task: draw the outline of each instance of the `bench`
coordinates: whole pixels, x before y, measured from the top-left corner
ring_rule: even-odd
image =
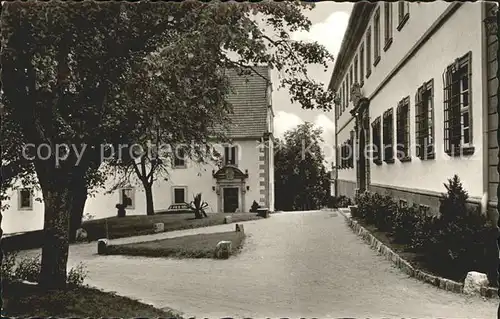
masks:
[[[268,218],[269,216],[269,209],[264,207],[261,207],[257,209],[257,216],[264,217],[264,218]]]
[[[167,210],[164,210],[156,212],[156,214],[175,214],[188,213],[192,213],[192,211],[190,207],[187,203],[182,203],[180,204],[173,204],[169,206]]]

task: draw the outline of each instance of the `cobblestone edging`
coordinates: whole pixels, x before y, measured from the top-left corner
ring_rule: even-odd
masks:
[[[369,244],[372,249],[375,250],[386,259],[392,261],[394,265],[400,269],[409,276],[430,284],[440,289],[458,293],[462,293],[464,284],[448,279],[432,275],[420,270],[416,269],[407,261],[402,258],[396,253],[377,239],[367,230],[351,217],[350,209],[346,208],[339,208],[338,210],[344,217],[349,227],[368,244]],[[480,295],[488,298],[498,298],[498,292],[497,288],[486,287],[488,288],[481,288]]]

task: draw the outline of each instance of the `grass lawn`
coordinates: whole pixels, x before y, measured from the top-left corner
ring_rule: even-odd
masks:
[[[130,255],[137,256],[160,257],[191,258],[213,258],[215,248],[218,242],[225,240],[232,241],[232,247],[231,255],[235,254],[242,248],[245,235],[241,232],[232,231],[230,232],[225,232],[206,234],[202,234],[178,237],[146,242],[129,244],[108,246],[108,254]]]
[[[127,216],[122,218],[114,217],[88,221],[83,223],[82,227],[86,230],[90,240],[95,240],[106,237],[106,221],[108,228],[108,238],[112,239],[151,234],[153,233],[153,225],[156,223],[164,223],[164,228],[165,232],[179,230],[204,227],[223,224],[225,216],[232,216],[232,223],[260,219],[262,218],[253,213],[233,213],[227,214],[221,213],[209,214],[207,218],[199,219],[194,219],[194,213],[187,213],[185,214],[158,214],[150,216],[144,215]]]
[[[81,287],[73,289],[49,291],[43,290],[36,285],[32,285],[21,283],[4,283],[2,291],[3,304],[2,317],[34,317],[83,318],[90,317],[94,318],[105,317],[134,318],[140,317],[145,318],[183,318],[175,314],[163,311],[131,299],[91,288]]]

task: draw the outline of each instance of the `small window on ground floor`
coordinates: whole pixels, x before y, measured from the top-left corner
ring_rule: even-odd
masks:
[[[33,199],[32,190],[27,188],[26,188],[19,190],[19,210],[32,210],[33,208]]]
[[[186,193],[187,195],[186,187],[174,187],[173,190],[174,204],[180,204],[185,203],[187,202]]]
[[[135,188],[131,187],[127,187],[129,188],[122,188],[120,194],[120,202],[125,205],[125,209],[134,209],[135,207]]]

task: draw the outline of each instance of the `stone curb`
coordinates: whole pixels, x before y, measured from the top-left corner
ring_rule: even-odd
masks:
[[[369,244],[372,249],[375,250],[386,259],[392,261],[395,266],[411,277],[412,277],[441,289],[457,293],[463,293],[463,288],[464,284],[448,279],[432,275],[420,270],[416,269],[407,261],[402,258],[396,253],[377,239],[367,230],[356,221],[350,217],[350,209],[342,208],[337,209],[344,217],[349,227],[368,244]],[[489,298],[498,298],[498,288],[482,287],[480,292],[481,296]]]

